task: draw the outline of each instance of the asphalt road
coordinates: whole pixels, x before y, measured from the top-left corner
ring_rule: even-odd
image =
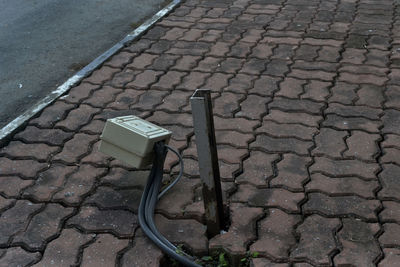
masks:
[[[76,72],[119,41],[135,28],[144,19],[154,14],[163,7],[165,0],[24,0],[0,0],[0,129],[59,86]]]

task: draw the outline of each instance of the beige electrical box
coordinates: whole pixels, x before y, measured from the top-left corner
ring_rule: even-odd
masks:
[[[153,148],[155,143],[159,141],[164,141],[167,145],[171,136],[171,132],[165,129],[144,120],[138,117],[132,115],[130,116],[117,117],[112,119],[108,119],[101,136],[100,135],[101,140],[99,150],[104,153],[120,160],[134,167],[139,168],[147,166],[151,164],[153,159]]]

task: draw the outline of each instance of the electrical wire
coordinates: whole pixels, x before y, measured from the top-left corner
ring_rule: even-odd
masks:
[[[181,171],[177,178],[165,189],[159,194],[162,182],[163,174],[163,166],[167,152],[167,148],[179,155],[178,157],[183,164],[182,158],[177,152],[168,147],[162,142],[155,143],[154,149],[155,155],[152,168],[140,202],[138,215],[139,219],[139,223],[144,233],[164,252],[185,266],[192,267],[201,267],[200,265],[194,262],[192,257],[181,251],[163,236],[157,229],[154,220],[154,213],[157,202],[161,194],[161,196],[174,185],[178,182],[182,175],[183,171],[183,165],[181,165]]]
[[[183,174],[184,168],[184,164],[183,159],[179,152],[177,151],[173,148],[167,145],[164,146],[166,147],[178,157],[180,166],[180,170],[178,175],[173,182],[169,184],[166,188],[159,193],[158,198],[159,199],[169,190],[179,181]]]

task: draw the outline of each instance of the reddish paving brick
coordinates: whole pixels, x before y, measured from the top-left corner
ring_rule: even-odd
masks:
[[[41,256],[39,252],[33,252],[35,253],[28,252],[23,249],[19,247],[11,247],[13,248],[8,248],[4,253],[0,259],[0,266],[29,266],[40,259]]]
[[[219,67],[218,70],[219,71],[229,73],[235,73],[239,70],[240,70],[244,62],[244,60],[243,59],[228,57],[226,57],[224,61],[221,62]]]
[[[147,91],[139,96],[138,102],[134,104],[133,103],[132,108],[142,110],[153,110],[155,106],[156,106],[162,103],[163,98],[169,93],[165,91],[150,90],[152,91]]]
[[[131,60],[136,54],[125,51],[123,51],[115,55],[105,62],[105,65],[115,68],[122,68],[130,62]]]
[[[303,185],[309,178],[308,172],[306,167],[311,164],[311,158],[307,157],[302,157],[292,154],[284,154],[283,159],[276,164],[277,173],[278,173],[276,177],[272,178],[269,185],[274,186],[283,187],[288,189],[292,191],[303,191]]]
[[[136,76],[134,80],[126,85],[128,88],[143,89],[149,89],[150,85],[151,85],[157,81],[158,77],[162,75],[164,73],[160,71],[146,70]]]
[[[272,96],[274,92],[279,91],[277,83],[282,79],[274,77],[265,75],[261,75],[258,79],[254,81],[254,86],[249,91],[249,93],[264,96]]]
[[[71,229],[64,229],[59,237],[48,244],[41,260],[37,264],[33,265],[37,267],[42,266],[56,266],[65,267],[77,264],[78,260],[79,251],[82,246],[88,243],[93,240],[93,235],[80,234],[77,230]]]
[[[206,82],[203,86],[203,88],[209,89],[213,92],[220,92],[224,93],[224,91],[226,90],[222,89],[228,86],[228,81],[234,76],[231,74],[215,73],[208,77]]]
[[[250,144],[250,148],[268,152],[279,153],[295,153],[301,155],[309,155],[309,149],[313,146],[312,142],[304,141],[298,139],[292,138],[277,138],[268,136],[264,134],[256,135],[256,141]]]
[[[69,104],[61,101],[57,101],[52,105],[47,108],[42,112],[38,118],[34,119],[29,124],[33,124],[43,128],[49,128],[59,121],[64,118],[67,113],[68,112],[75,107],[74,106],[73,104]]]
[[[121,93],[122,91],[121,89],[117,89],[109,86],[105,86],[100,89],[96,90],[89,98],[82,102],[84,103],[94,107],[101,108],[106,106],[106,104],[112,102],[117,94]]]
[[[63,144],[66,140],[71,138],[73,135],[73,133],[62,131],[64,130],[56,129],[40,129],[36,127],[32,126],[28,126],[23,131],[16,134],[15,138],[30,143],[43,143],[51,145],[63,145]]]
[[[127,65],[127,68],[138,69],[142,69],[150,65],[157,56],[158,55],[153,55],[146,53],[144,53],[134,58],[133,62]]]
[[[20,194],[22,190],[30,186],[34,183],[34,180],[28,180],[22,179],[16,176],[1,176],[0,179],[0,193],[8,197],[16,197]]]
[[[120,94],[119,94],[113,102],[107,105],[107,107],[120,110],[125,110],[130,109],[131,105],[132,105],[138,101],[140,95],[144,94],[146,92],[132,89],[126,89]]]
[[[232,117],[235,112],[239,110],[239,102],[244,99],[244,96],[239,94],[235,94],[227,92],[225,94],[225,92],[215,99],[213,106],[213,113],[222,117]]]
[[[264,59],[264,60],[268,58],[273,54],[272,50],[274,46],[270,44],[260,43],[257,46],[253,47],[252,52],[253,53],[249,56],[251,57],[255,57],[260,59]]]
[[[84,134],[83,133],[79,133],[74,136],[74,138],[66,142],[61,152],[54,156],[53,159],[68,163],[74,163],[78,162],[80,158],[84,155],[89,152],[89,147],[97,138],[96,136]]]
[[[284,98],[276,97],[272,102],[268,104],[268,107],[274,109],[279,109],[284,111],[293,112],[302,112],[314,114],[320,114],[323,107],[323,104],[308,100],[305,99],[301,100]]]
[[[138,221],[137,216],[132,213],[128,211],[122,210],[101,210],[95,207],[87,206],[82,206],[79,213],[67,221],[67,224],[71,226],[76,226],[88,232],[95,232],[102,233],[106,232],[111,233],[120,237],[130,237],[133,235],[135,227],[138,225]]]
[[[92,150],[89,155],[85,156],[80,162],[83,163],[87,163],[92,164],[98,166],[107,167],[107,166],[109,162],[112,158],[101,152],[99,150],[100,141],[98,141],[92,146]]]
[[[392,133],[400,135],[400,126],[399,128],[400,122],[400,111],[396,110],[385,110],[384,115],[382,118],[384,125],[383,129],[382,130],[383,133]]]
[[[378,266],[395,266],[400,260],[400,250],[395,248],[386,248],[388,249],[383,249],[383,252],[385,256],[383,260],[381,261],[380,262]]]
[[[378,196],[383,199],[394,200],[399,200],[400,198],[398,194],[398,193],[400,189],[400,185],[398,182],[398,178],[397,178],[400,174],[400,166],[399,166],[392,164],[384,164],[383,166],[383,170],[379,175],[382,188],[383,189],[378,192]]]
[[[254,139],[254,136],[250,134],[245,134],[233,131],[216,131],[215,136],[216,134],[216,138],[217,144],[226,144],[232,146],[233,146],[240,148],[247,148],[249,142]]]
[[[288,77],[290,78],[285,78],[280,84],[280,90],[274,95],[278,96],[282,96],[290,98],[298,98],[301,93],[302,95],[304,91],[303,86],[307,83],[305,82],[307,81]]]
[[[182,82],[181,84],[177,86],[177,89],[194,91],[195,90],[201,88],[201,86],[205,83],[206,79],[211,75],[209,73],[193,72],[192,71],[189,75],[184,77]]]
[[[253,130],[259,123],[258,121],[250,120],[242,118],[223,118],[216,116],[214,116],[214,122],[215,130],[236,130],[240,132],[247,133],[251,133]]]
[[[380,243],[383,247],[398,247],[400,243],[400,225],[395,223],[387,223],[383,224],[383,233],[378,239]]]
[[[133,246],[127,251],[123,255],[121,261],[122,266],[126,267],[131,266],[138,267],[145,266],[154,267],[158,267],[163,255],[162,251],[157,248],[151,241],[140,232],[140,234],[136,235],[133,242]]]
[[[171,242],[177,245],[183,244],[189,248],[195,254],[199,255],[203,255],[207,253],[207,246],[206,229],[203,224],[191,219],[177,219],[171,220],[161,215],[155,215],[155,222],[157,226],[159,231]]]
[[[76,205],[80,203],[82,199],[93,187],[97,177],[104,175],[107,169],[103,168],[94,167],[87,164],[81,164],[77,172],[68,177],[61,190],[54,194],[53,199],[59,201],[61,201],[69,205]]]
[[[343,227],[338,234],[338,238],[342,246],[342,248],[339,254],[335,256],[333,260],[335,265],[340,266],[350,265],[363,266],[375,266],[374,262],[381,254],[379,246],[374,237],[380,229],[379,224],[375,223],[367,223],[351,218],[345,218],[343,221]]]
[[[240,111],[235,114],[238,117],[246,117],[250,119],[260,119],[265,112],[266,114],[266,104],[271,100],[267,97],[263,97],[255,95],[248,95],[246,99],[242,102],[240,104]]]
[[[337,103],[331,103],[333,104],[329,104],[329,106],[325,111],[326,114],[336,114],[345,117],[362,117],[367,118],[373,120],[378,120],[380,115],[383,111],[380,109],[376,109],[368,107],[362,106],[350,106],[344,105]]]
[[[313,137],[317,132],[317,128],[309,127],[298,124],[284,124],[273,122],[275,121],[264,120],[261,127],[255,130],[259,133],[265,133],[272,136],[280,138],[286,138],[290,137],[297,138],[301,140],[311,141]]]
[[[231,224],[227,232],[213,237],[210,241],[209,248],[212,250],[222,249],[226,251],[232,255],[240,256],[244,256],[247,250],[247,245],[252,241],[256,239],[255,229],[256,227],[256,220],[260,218],[263,214],[263,210],[260,208],[255,208],[247,207],[241,204],[231,204]]]
[[[400,224],[400,203],[392,201],[383,201],[384,210],[379,214],[379,216],[383,222],[395,222],[399,224]]]
[[[345,156],[359,158],[363,160],[367,160],[374,161],[375,157],[379,152],[378,142],[381,136],[374,134],[369,134],[364,132],[358,131],[353,131],[351,136],[346,139],[348,150],[344,154]]]
[[[54,193],[62,188],[66,179],[72,172],[76,171],[77,168],[72,166],[56,165],[52,165],[49,169],[39,174],[38,177],[30,187],[24,190],[23,195],[26,197],[31,197],[38,201],[49,201]]]
[[[290,215],[278,209],[269,209],[267,217],[259,222],[258,229],[258,240],[251,245],[250,250],[251,253],[257,252],[261,255],[271,257],[275,260],[284,259],[288,257],[290,249],[296,244],[296,239],[292,232],[294,226],[300,222],[301,218],[299,215]]]
[[[334,77],[337,74],[330,72],[321,71],[313,70],[307,70],[293,69],[289,74],[290,77],[293,77],[303,79],[317,79],[325,81],[332,81]],[[345,78],[344,81],[346,81]]]
[[[47,164],[38,162],[33,160],[11,160],[5,157],[1,157],[0,160],[0,172],[2,176],[7,175],[14,175],[21,176],[25,178],[34,178],[38,172],[46,168]]]
[[[243,161],[243,173],[239,175],[235,180],[239,183],[249,183],[256,186],[266,186],[268,179],[273,176],[273,163],[279,159],[278,155],[267,154],[259,151],[251,151],[249,158]]]
[[[190,114],[184,113],[167,113],[163,111],[155,111],[152,116],[148,118],[148,120],[157,124],[165,125],[171,124],[175,122],[174,124],[178,124],[183,126],[186,127],[192,127],[192,117]]]
[[[290,256],[291,258],[300,260],[306,258],[315,265],[331,265],[330,254],[337,249],[334,237],[334,232],[338,230],[340,226],[340,220],[336,218],[325,218],[318,215],[312,215],[308,217],[297,227],[296,232],[301,236],[298,245],[291,251]]]
[[[299,208],[299,204],[303,201],[304,197],[304,193],[294,193],[284,189],[278,188],[274,188],[258,189],[251,185],[247,185],[243,184],[238,186],[237,192],[232,196],[232,200],[234,201],[247,203],[251,206],[261,207],[268,208],[278,208],[293,213],[297,213],[301,210]]]
[[[390,108],[399,108],[400,106],[399,102],[400,98],[400,86],[390,85],[385,92],[387,99],[385,103],[385,107]]]
[[[340,158],[343,152],[347,149],[345,141],[345,137],[348,135],[346,131],[339,131],[328,128],[322,128],[315,138],[315,142],[316,146],[312,152],[313,155],[320,156],[327,155],[327,156]]]
[[[106,66],[94,71],[89,77],[83,80],[83,82],[88,82],[94,84],[102,84],[113,77],[114,74],[120,71],[121,70],[117,68],[113,68]]]
[[[77,130],[84,125],[89,123],[93,116],[101,110],[97,108],[95,108],[86,104],[82,104],[77,108],[68,113],[67,117],[63,120],[57,123],[56,126],[69,131],[75,131]]]
[[[297,124],[295,123],[301,124],[305,126],[309,126],[313,127],[318,126],[320,121],[322,120],[322,116],[317,116],[304,113],[295,113],[285,112],[278,110],[273,110],[275,109],[271,110],[270,110],[268,114],[264,118],[264,120],[271,120],[280,123]]]
[[[326,158],[320,157],[315,157],[315,162],[310,168],[311,173],[318,172],[324,173],[330,176],[337,177],[350,176],[354,176],[366,179],[370,179],[375,180],[376,178],[376,174],[379,169],[378,165],[374,163],[366,163],[356,160],[334,160]]]
[[[1,233],[0,238],[0,244],[5,247],[12,239],[14,235],[21,231],[23,231],[29,222],[29,217],[34,213],[38,211],[42,206],[41,204],[35,204],[29,201],[23,200],[17,200],[15,205],[2,213],[0,219],[0,225],[6,226],[8,227],[1,227],[0,232]]]
[[[366,181],[358,178],[352,177],[348,177],[334,178],[318,173],[311,175],[311,182],[307,183],[305,187],[307,192],[323,192],[332,196],[349,195],[357,195],[366,198],[375,198],[375,191],[378,189],[379,185],[377,181]]]
[[[235,93],[246,93],[248,89],[252,88],[252,82],[255,78],[251,75],[243,74],[238,74],[229,80],[229,85],[223,89],[224,92],[229,91]]]
[[[290,266],[289,263],[275,263],[270,261],[270,260],[263,258],[255,258],[250,260],[250,266],[259,267],[288,267]],[[297,267],[297,265],[295,266]]]
[[[13,205],[15,204],[15,200],[11,199],[7,199],[1,196],[0,197],[0,210],[5,210],[9,208]]]
[[[21,243],[33,250],[43,249],[47,241],[54,236],[61,230],[62,222],[65,218],[73,213],[73,208],[65,208],[58,204],[47,204],[44,210],[34,216],[29,223],[27,227],[24,231],[17,234],[13,239],[13,244],[19,244]]]
[[[46,160],[60,148],[57,147],[49,146],[45,144],[26,144],[19,141],[12,141],[5,147],[0,150],[0,154],[5,154],[13,158],[33,158],[44,161]]]
[[[358,85],[345,83],[343,82],[337,82],[334,87],[331,88],[332,95],[330,96],[329,101],[330,102],[338,102],[344,104],[353,104],[358,98],[357,93],[356,95],[356,90],[358,87]]]
[[[82,266],[111,266],[115,264],[117,257],[117,253],[128,246],[129,240],[120,240],[109,234],[101,234],[96,237],[96,241],[84,249],[82,257]]]
[[[373,133],[379,133],[379,128],[381,127],[382,123],[381,121],[376,121],[364,118],[358,117],[345,117],[339,116],[335,114],[330,114],[326,116],[326,120],[322,123],[323,125],[324,126],[336,128],[342,130],[362,130]]]
[[[340,75],[339,80],[342,81],[357,84],[363,83],[367,83],[376,85],[381,86],[388,80],[386,77],[379,76],[371,74],[354,74],[343,72]]]
[[[67,95],[66,95],[60,98],[69,103],[75,104],[79,103],[84,99],[88,97],[89,97],[92,92],[100,87],[100,85],[95,85],[88,83],[82,82],[77,86],[70,89]],[[47,113],[46,109],[45,109],[42,114]],[[58,101],[54,104],[59,104],[60,101]]]
[[[376,211],[380,206],[380,202],[377,200],[368,200],[361,198],[357,196],[342,196],[330,197],[324,194],[318,193],[308,193],[308,200],[303,206],[304,212],[308,213],[312,213],[317,212],[329,216],[344,216],[353,215],[369,220],[377,220]]]

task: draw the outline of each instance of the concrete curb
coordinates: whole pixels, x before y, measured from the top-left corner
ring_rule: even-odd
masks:
[[[124,38],[79,71],[56,89],[35,105],[13,120],[0,130],[0,146],[4,144],[7,141],[8,137],[14,133],[30,119],[65,93],[84,78],[90,74],[108,59],[119,51],[125,46],[139,37],[153,25],[163,17],[173,10],[177,5],[181,3],[181,0],[172,0],[172,2],[158,12],[149,19],[147,20]]]

